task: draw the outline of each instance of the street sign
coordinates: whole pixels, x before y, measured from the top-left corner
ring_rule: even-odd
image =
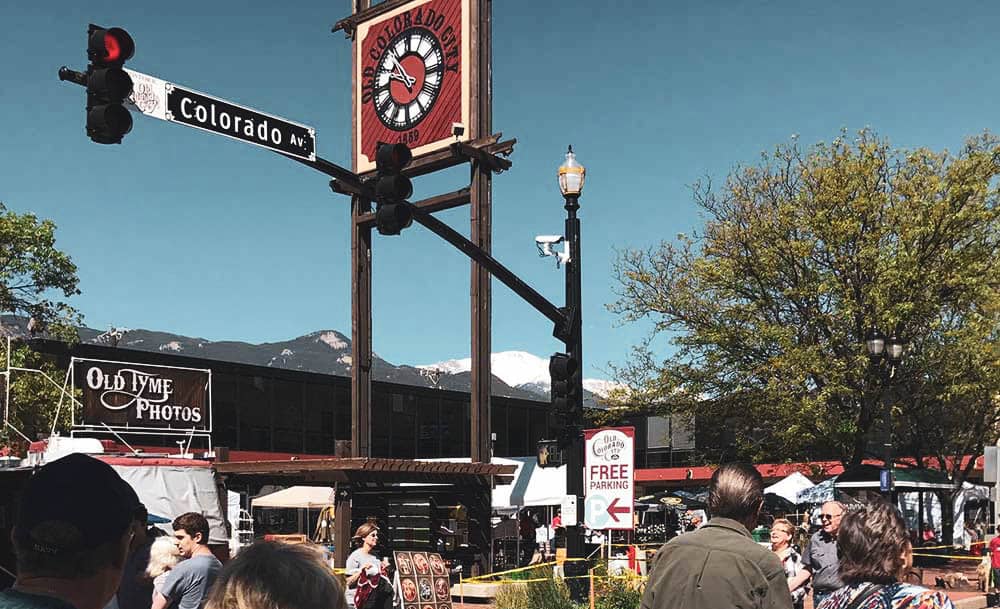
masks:
[[[142,73],[126,69],[133,81],[133,92],[127,105],[150,117],[185,125],[283,153],[303,160],[316,161],[315,129],[310,127],[253,109]]]
[[[891,470],[887,469],[881,469],[880,472],[880,492],[884,493],[888,492],[892,490],[892,474]]]
[[[634,427],[619,427],[585,430],[584,507],[584,524],[591,529],[634,529]]]

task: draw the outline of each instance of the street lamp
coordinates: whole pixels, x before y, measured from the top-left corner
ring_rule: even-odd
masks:
[[[567,558],[584,558],[583,532],[579,516],[582,505],[583,485],[584,449],[582,433],[583,422],[582,349],[582,316],[580,224],[577,214],[579,199],[585,180],[586,170],[576,159],[570,145],[563,163],[558,170],[558,181],[567,214],[565,222],[565,236],[567,256],[565,263],[566,310],[570,325],[565,353],[576,363],[578,373],[572,376],[574,386],[570,394],[575,402],[569,409],[577,420],[566,421],[568,440],[564,456],[567,466],[567,495],[576,498],[577,511],[572,522],[568,520],[568,514],[563,515],[566,528]],[[567,564],[567,575],[576,572],[574,568],[583,563],[571,562]],[[576,596],[583,596],[581,587]],[[572,582],[583,581],[574,578]]]
[[[906,346],[905,342],[895,331],[886,339],[882,333],[875,327],[871,327],[865,338],[865,346],[871,365],[876,369],[883,360],[887,362],[883,379],[885,385],[892,389],[896,379],[896,368],[901,362]],[[884,467],[882,471],[883,479],[879,481],[883,496],[892,504],[893,478],[893,456],[891,411],[892,401],[882,394],[884,426],[885,424],[883,451]]]

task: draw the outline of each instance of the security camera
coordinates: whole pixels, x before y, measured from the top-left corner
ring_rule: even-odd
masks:
[[[569,244],[562,235],[540,235],[535,237],[536,246],[541,257],[551,256],[556,258],[556,264],[557,268],[570,260]],[[563,242],[563,252],[553,251],[552,246]]]
[[[560,243],[564,240],[564,237],[560,235],[539,235],[535,237],[536,243],[541,244],[552,245]]]
[[[461,123],[456,122],[452,124],[452,134],[457,138],[463,136],[465,132],[465,126]]]

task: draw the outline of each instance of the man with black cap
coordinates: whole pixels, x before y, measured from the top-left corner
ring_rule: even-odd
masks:
[[[11,537],[17,559],[17,577],[13,588],[0,592],[0,606],[4,609],[102,609],[116,593],[134,533],[132,522],[139,504],[135,493],[108,464],[83,454],[72,454],[42,466],[29,480],[22,496]]]

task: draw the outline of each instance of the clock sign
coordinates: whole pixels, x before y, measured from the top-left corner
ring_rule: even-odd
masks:
[[[361,173],[374,169],[375,150],[379,142],[403,143],[411,147],[414,157],[443,148],[456,140],[452,126],[458,122],[467,128],[458,139],[467,141],[472,135],[469,129],[469,0],[415,0],[358,25],[356,36],[356,82],[355,101],[356,149],[355,170]]]

